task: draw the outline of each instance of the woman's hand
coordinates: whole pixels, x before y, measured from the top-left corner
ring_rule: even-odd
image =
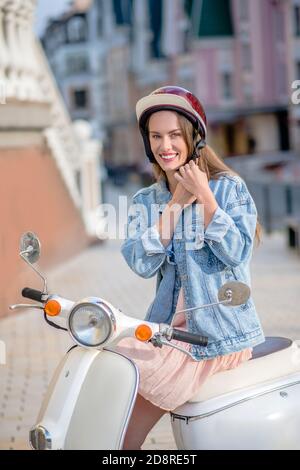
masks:
[[[204,223],[206,228],[212,219],[215,212],[218,206],[214,195],[209,186],[207,176],[205,172],[201,171],[198,165],[198,160],[197,158],[196,163],[192,160],[184,166],[180,167],[179,172],[175,173],[174,177],[178,182],[178,187],[180,183],[188,192],[189,192],[195,196],[195,200],[199,203],[204,205]]]
[[[212,193],[209,187],[208,180],[207,176],[205,172],[201,171],[198,165],[198,160],[197,158],[196,163],[192,160],[188,163],[179,168],[179,172],[176,172],[174,176],[178,182],[182,184],[186,190],[193,194],[200,203],[204,203],[208,196],[212,194]]]
[[[196,200],[196,196],[186,189],[179,181],[174,192],[171,200],[172,204],[177,204],[183,207],[191,204]]]

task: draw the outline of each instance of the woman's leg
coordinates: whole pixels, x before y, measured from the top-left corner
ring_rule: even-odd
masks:
[[[148,434],[153,427],[166,411],[154,405],[150,402],[138,394],[135,405],[129,424],[124,441],[123,450],[138,450],[140,449]]]

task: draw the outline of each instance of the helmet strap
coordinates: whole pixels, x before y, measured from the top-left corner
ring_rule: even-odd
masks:
[[[203,148],[206,146],[206,141],[204,139],[200,139],[202,140],[196,145],[196,151],[198,152]]]
[[[206,146],[206,142],[202,137],[199,129],[195,129],[194,132],[194,150],[190,158],[189,157],[189,161],[193,159],[194,160],[200,157],[199,153],[203,147],[204,148]],[[200,137],[200,139],[198,142],[197,138]]]

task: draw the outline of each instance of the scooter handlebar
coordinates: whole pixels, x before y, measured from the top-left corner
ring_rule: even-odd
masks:
[[[208,343],[208,337],[180,330],[173,328],[172,334],[171,335],[171,339],[173,339],[184,342],[192,344],[206,347]]]
[[[22,289],[22,296],[29,299],[40,302],[42,302],[42,296],[45,295],[41,291],[26,287]]]

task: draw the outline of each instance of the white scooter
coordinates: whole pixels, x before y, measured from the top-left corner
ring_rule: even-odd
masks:
[[[28,288],[22,289],[23,296],[39,302],[39,305],[20,304],[12,305],[11,309],[36,307],[43,310],[45,319],[51,326],[62,328],[48,318],[60,317],[64,319],[66,327],[75,343],[60,362],[54,374],[43,402],[35,425],[30,432],[30,443],[33,449],[88,449],[105,450],[122,449],[124,438],[137,395],[139,378],[136,366],[130,359],[114,351],[113,347],[124,337],[135,337],[137,341],[151,341],[154,347],[175,347],[188,354],[186,350],[172,343],[172,339],[206,346],[208,338],[177,330],[169,325],[141,321],[125,315],[104,299],[92,297],[86,298],[76,303],[48,293],[46,280],[33,265],[40,257],[40,243],[35,234],[28,232],[21,237],[20,255],[44,281],[43,292]],[[172,426],[177,447],[181,450],[238,449],[300,449],[300,341],[293,341],[285,338],[271,337],[254,349],[252,359],[235,369],[219,373],[208,379],[197,396],[171,413]],[[250,295],[250,289],[240,282],[229,282],[220,289],[217,302],[233,307],[245,303]]]

